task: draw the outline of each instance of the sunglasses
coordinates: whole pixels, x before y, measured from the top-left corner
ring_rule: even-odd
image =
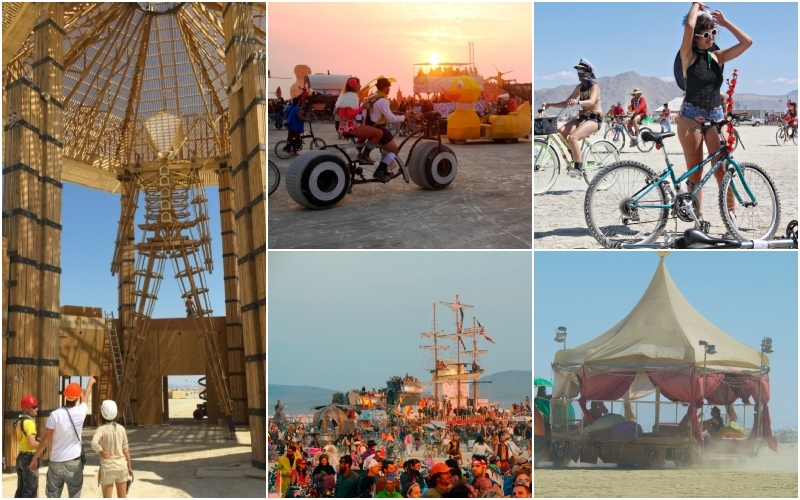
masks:
[[[517,484],[530,483],[530,478],[518,478],[515,483]]]
[[[708,31],[701,34],[698,34],[693,35],[697,37],[701,36],[705,39],[709,39],[709,38],[714,36],[717,34],[717,30],[715,29],[710,30],[712,31]]]

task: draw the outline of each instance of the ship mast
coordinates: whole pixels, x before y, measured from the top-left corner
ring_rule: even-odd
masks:
[[[449,346],[442,346],[438,345],[438,336],[444,332],[440,330],[436,330],[436,305],[434,302],[433,307],[433,331],[427,332],[420,334],[423,337],[433,337],[434,344],[431,346],[420,346],[421,349],[433,349],[434,353],[434,359],[435,363],[433,372],[432,380],[434,387],[434,416],[438,411],[438,365],[439,367],[438,353],[439,349],[447,349]]]

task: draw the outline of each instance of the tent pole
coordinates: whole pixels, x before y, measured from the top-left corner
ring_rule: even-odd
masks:
[[[660,413],[660,395],[661,397],[660,387],[656,386],[656,395],[655,418],[655,426],[654,431],[657,435],[659,433]]]

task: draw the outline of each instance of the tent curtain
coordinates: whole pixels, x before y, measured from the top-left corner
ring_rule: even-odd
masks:
[[[688,402],[687,415],[690,419],[695,439],[702,447],[703,443],[702,433],[696,409],[703,404],[703,392],[708,394],[717,390],[724,380],[724,374],[720,373],[705,374],[705,391],[703,387],[703,377],[698,377],[694,368],[690,374],[653,372],[647,374],[654,385],[660,388],[662,394],[668,399],[675,402]]]
[[[586,407],[586,400],[615,400],[620,398],[627,392],[637,372],[632,371],[628,372],[604,373],[593,375],[586,378],[585,367],[581,375],[577,375],[580,386],[580,393],[579,402],[585,421],[592,425],[594,421]]]

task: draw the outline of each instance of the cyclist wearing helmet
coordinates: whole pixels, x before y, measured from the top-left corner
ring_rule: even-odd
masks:
[[[723,104],[719,94],[723,81],[722,66],[740,55],[752,45],[753,41],[747,34],[725,18],[722,12],[717,10],[709,14],[707,6],[698,2],[693,2],[685,21],[683,38],[679,54],[682,67],[686,93],[677,124],[677,134],[683,149],[688,170],[702,162],[704,158],[702,145],[704,140],[709,152],[718,151],[721,145],[717,129],[708,129],[703,133],[699,128],[689,132],[690,129],[705,121],[718,121],[724,119]],[[730,48],[713,51],[717,27],[727,28],[739,42]],[[688,179],[690,187],[699,183],[702,178],[702,167]],[[722,168],[718,168],[714,173],[719,185],[726,171]],[[702,192],[697,192],[698,209],[702,213]],[[733,193],[729,192],[729,206],[733,206]]]
[[[576,177],[582,177],[582,160],[580,142],[591,134],[598,131],[603,121],[603,116],[600,97],[600,89],[596,81],[594,66],[585,59],[581,59],[578,65],[574,67],[577,71],[580,82],[575,88],[566,101],[551,104],[543,103],[541,108],[581,105],[582,109],[577,117],[559,128],[559,133],[568,141],[574,162],[574,168],[570,175]]]
[[[36,498],[38,494],[39,474],[37,469],[32,471],[29,467],[31,460],[39,445],[37,438],[37,433],[35,419],[38,413],[38,402],[33,395],[25,395],[21,401],[22,412],[15,423],[15,429],[19,452],[16,459],[17,485],[15,498]]]

